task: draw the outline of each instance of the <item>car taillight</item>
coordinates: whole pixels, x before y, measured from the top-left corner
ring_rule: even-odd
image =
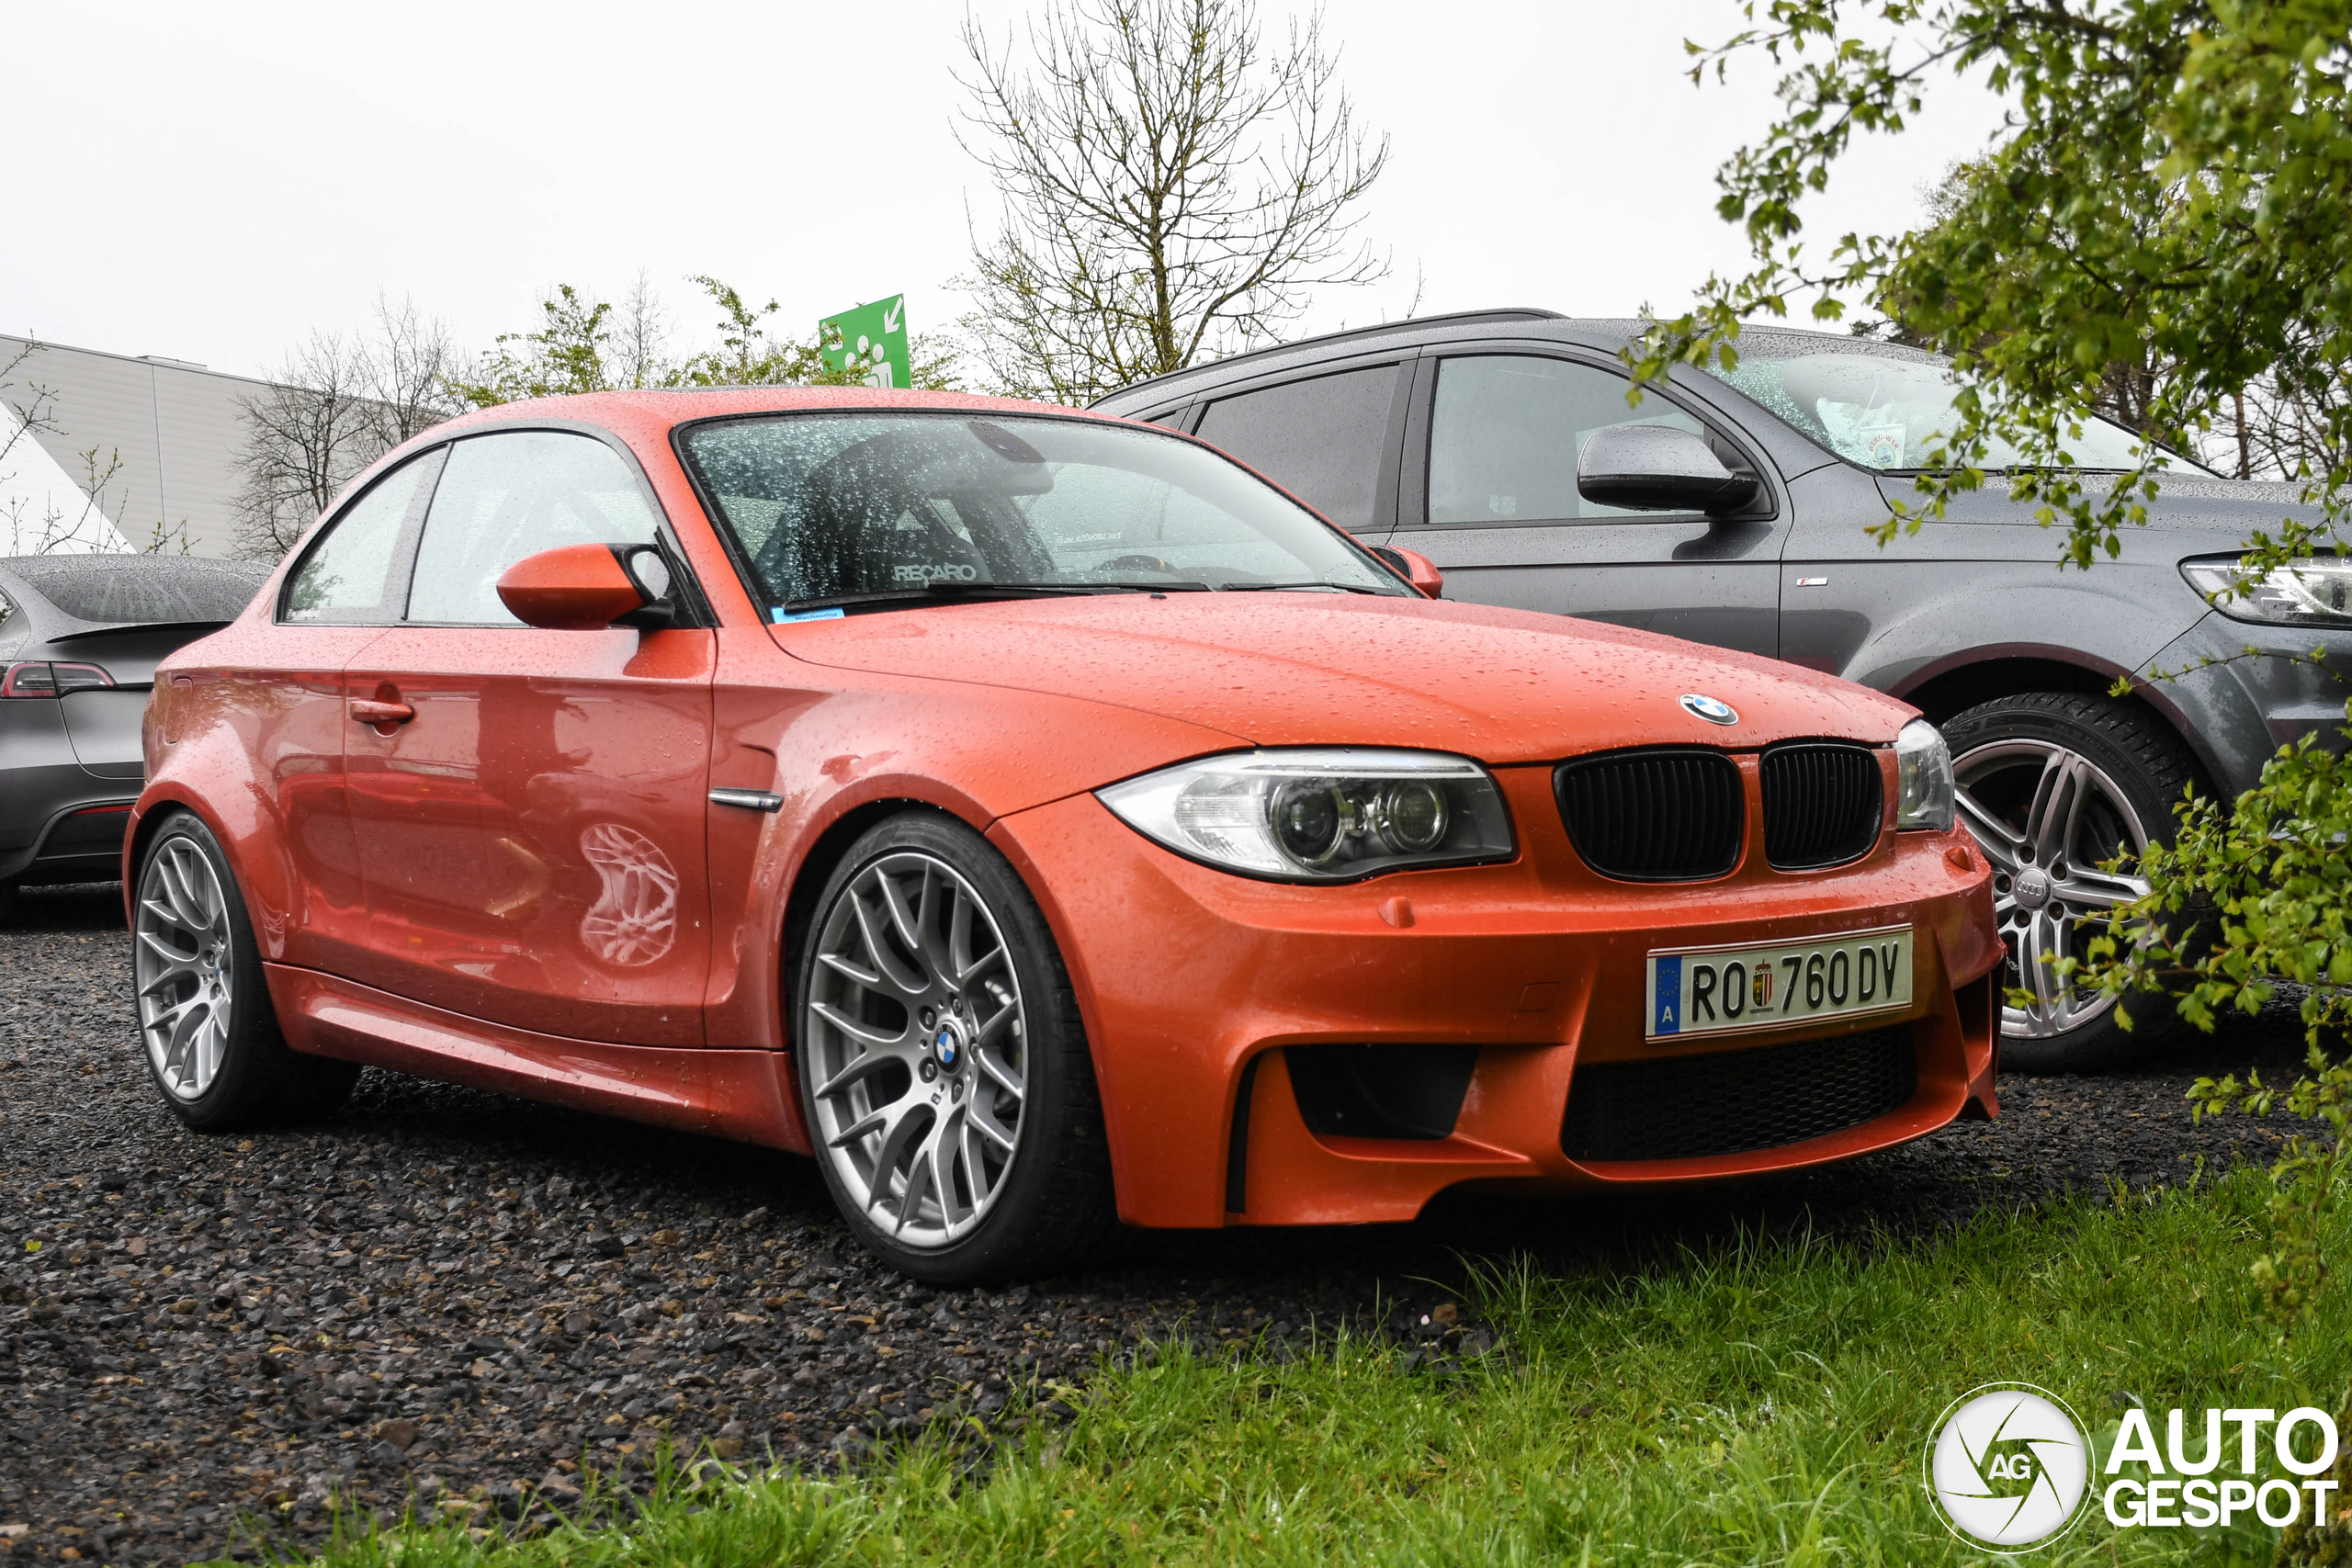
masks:
[[[9,665],[0,676],[0,698],[55,698],[72,691],[112,687],[118,684],[109,672],[97,665],[83,662],[22,662]]]

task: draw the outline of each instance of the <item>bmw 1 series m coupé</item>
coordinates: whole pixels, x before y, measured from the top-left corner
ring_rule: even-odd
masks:
[[[1721,1178],[1851,1157],[1995,1110],[1995,977],[2003,960],[1985,863],[1958,829],[1944,742],[1903,703],[1835,679],[1633,630],[1442,600],[1425,560],[1372,553],[1250,470],[1186,435],[1102,416],[957,394],[774,389],[555,399],[471,413],[404,444],[358,480],[235,623],[163,661],[146,728],[148,779],[124,853],[143,1042],[160,1091],[188,1124],[210,1130],[333,1105],[365,1064],[810,1154],[859,1239],[905,1273],[939,1283],[1055,1270],[1115,1229],[1402,1220],[1446,1189],[1568,1192]]]

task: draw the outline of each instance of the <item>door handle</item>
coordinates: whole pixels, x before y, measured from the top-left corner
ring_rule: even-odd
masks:
[[[354,721],[377,726],[399,725],[411,721],[415,716],[412,705],[399,702],[353,698],[348,703],[348,715]]]

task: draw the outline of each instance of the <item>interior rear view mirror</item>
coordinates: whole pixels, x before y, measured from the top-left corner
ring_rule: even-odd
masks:
[[[1682,429],[1662,425],[1629,424],[1596,430],[1587,438],[1578,461],[1578,491],[1583,499],[1601,504],[1634,509],[1724,513],[1740,510],[1754,501],[1761,489],[1758,476],[1728,469],[1701,436]]]
[[[670,568],[659,549],[650,545],[582,544],[539,552],[514,563],[499,579],[496,591],[506,608],[526,625],[544,629],[601,629],[618,625],[654,630],[673,624]]]

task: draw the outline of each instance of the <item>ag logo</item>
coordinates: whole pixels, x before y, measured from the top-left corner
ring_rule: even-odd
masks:
[[[1996,1552],[2019,1551],[2062,1533],[2077,1518],[2087,1492],[2089,1452],[2080,1424],[2058,1397],[2032,1385],[2005,1382],[1974,1389],[1948,1407],[1929,1442],[1925,1459],[1927,1485],[1945,1523],[1960,1539]]]

